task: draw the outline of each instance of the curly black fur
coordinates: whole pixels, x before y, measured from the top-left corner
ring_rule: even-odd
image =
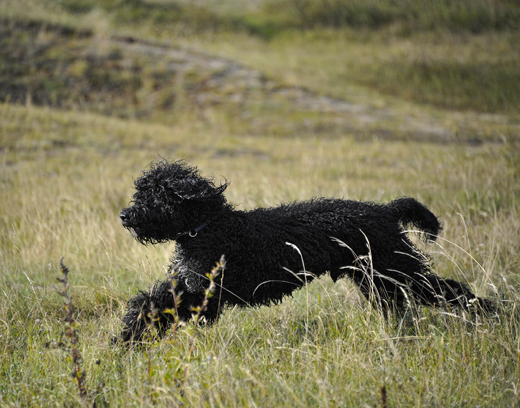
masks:
[[[400,198],[386,204],[327,198],[316,198],[308,201],[285,204],[272,208],[260,208],[249,211],[238,211],[228,204],[223,194],[228,184],[215,185],[212,180],[201,177],[197,168],[188,166],[184,161],[170,162],[163,160],[155,163],[136,180],[133,205],[123,210],[120,215],[124,227],[130,230],[136,239],[144,245],[176,240],[176,249],[171,261],[170,272],[175,274],[176,288],[168,281],[156,283],[148,292],[142,292],[129,301],[129,310],[124,318],[123,341],[141,340],[147,325],[154,324],[162,334],[174,318],[172,314],[160,312],[174,308],[180,321],[191,319],[191,306],[201,306],[208,283],[206,275],[224,254],[227,267],[217,281],[217,294],[211,298],[203,315],[210,322],[218,319],[221,307],[231,305],[250,306],[276,304],[299,287],[328,272],[334,282],[346,275],[354,281],[368,300],[377,303],[385,310],[390,307],[400,310],[411,300],[428,306],[451,305],[467,308],[470,303],[477,302],[487,308],[491,303],[475,296],[466,285],[450,279],[444,279],[432,273],[428,256],[417,249],[405,234],[404,227],[410,224],[422,231],[427,239],[434,241],[441,230],[440,222],[425,206],[412,198]],[[180,294],[181,302],[176,306],[174,294]],[[151,318],[153,309],[157,311],[155,320]]]

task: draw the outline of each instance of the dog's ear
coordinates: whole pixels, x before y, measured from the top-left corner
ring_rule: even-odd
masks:
[[[181,160],[173,162],[161,161],[155,164],[155,168],[162,173],[166,182],[166,189],[175,195],[180,201],[191,200],[214,200],[222,196],[222,194],[227,187],[227,182],[216,186],[212,180],[201,176],[197,167],[189,166],[185,161]]]
[[[135,181],[135,185],[138,196],[142,192],[146,192],[146,196],[160,197],[164,197],[165,203],[171,199],[178,202],[187,201],[203,201],[216,200],[225,202],[225,198],[222,194],[227,187],[228,183],[224,182],[217,187],[211,179],[207,179],[201,176],[198,169],[189,165],[182,160],[169,163],[166,159],[151,163],[149,170],[143,172],[140,178]]]
[[[210,180],[199,177],[191,178],[193,177],[188,177],[188,178],[177,180],[170,186],[175,195],[181,200],[211,200],[220,197],[227,187],[228,183],[224,183],[217,186]]]

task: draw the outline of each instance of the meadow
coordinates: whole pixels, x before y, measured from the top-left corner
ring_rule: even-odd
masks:
[[[509,0],[461,2],[458,8],[447,2],[308,0],[253,1],[91,0],[3,1],[0,6],[0,405],[8,407],[46,406],[323,407],[457,407],[520,406],[520,148],[519,5]],[[120,225],[119,212],[132,200],[133,182],[149,163],[162,157],[185,160],[199,167],[204,175],[231,182],[225,196],[241,210],[322,196],[385,202],[399,196],[412,196],[424,203],[442,220],[443,232],[434,246],[416,241],[433,256],[437,274],[466,282],[478,295],[495,299],[500,306],[497,316],[481,317],[458,311],[413,307],[405,318],[382,318],[347,280],[320,279],[272,308],[228,309],[212,327],[189,324],[134,351],[113,344],[129,297],[163,277],[175,243],[143,247]],[[67,318],[59,261],[68,267],[68,290],[74,319]]]

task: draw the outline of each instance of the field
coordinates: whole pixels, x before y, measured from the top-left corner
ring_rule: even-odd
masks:
[[[446,1],[246,0],[201,1],[145,0],[3,0],[0,9],[0,407],[86,406],[281,407],[506,407],[520,406],[520,72],[520,6],[513,0],[453,2]],[[482,317],[459,312],[414,307],[404,319],[381,317],[346,279],[335,284],[323,277],[276,306],[251,309],[227,309],[218,323],[209,327],[188,325],[135,351],[113,345],[128,298],[158,279],[163,279],[174,243],[143,247],[120,225],[119,212],[131,201],[134,180],[149,163],[162,157],[187,160],[217,180],[228,180],[227,198],[241,210],[322,196],[385,202],[400,196],[412,196],[424,203],[442,220],[443,232],[437,244],[422,247],[434,257],[436,273],[465,282],[479,295],[495,299],[500,304],[498,316]],[[67,297],[63,296],[59,260],[69,268]],[[72,320],[63,304],[72,302]]]

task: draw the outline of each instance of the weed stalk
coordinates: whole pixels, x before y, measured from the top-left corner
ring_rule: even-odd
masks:
[[[213,296],[215,289],[215,278],[220,275],[224,271],[225,267],[225,258],[223,254],[219,261],[213,269],[206,275],[210,283],[206,289],[205,289],[203,302],[200,306],[192,307],[191,311],[195,312],[193,319],[194,325],[194,333],[190,340],[187,358],[189,362],[192,353],[195,347],[194,345],[195,341],[195,332],[197,328],[201,318],[206,310],[209,300]]]
[[[85,403],[89,403],[89,395],[86,380],[86,371],[81,367],[82,360],[79,348],[79,338],[76,329],[78,325],[74,318],[73,313],[72,298],[68,292],[69,287],[68,280],[69,269],[63,264],[63,258],[61,258],[59,265],[64,278],[56,278],[62,284],[62,288],[59,293],[64,299],[66,329],[64,335],[65,339],[66,349],[70,351],[70,358],[72,362],[73,368],[72,376],[77,383],[79,393],[81,400]]]

